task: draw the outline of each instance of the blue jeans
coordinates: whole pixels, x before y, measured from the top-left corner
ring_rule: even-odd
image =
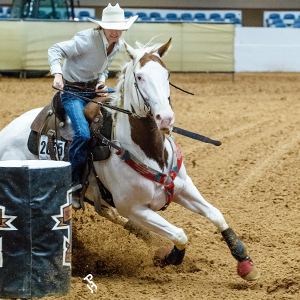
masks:
[[[86,119],[83,113],[83,110],[87,103],[86,101],[77,96],[66,93],[60,95],[61,97],[62,103],[72,123],[74,134],[73,139],[68,151],[68,157],[71,164],[72,176],[72,181],[75,183],[81,183],[82,176],[90,153],[89,149],[90,133],[89,128],[89,124]],[[69,91],[73,93],[82,92],[82,91],[76,88],[64,86],[64,91]],[[92,92],[90,93],[78,94],[87,98],[92,99],[98,95]],[[107,89],[110,91],[113,91],[112,87]]]

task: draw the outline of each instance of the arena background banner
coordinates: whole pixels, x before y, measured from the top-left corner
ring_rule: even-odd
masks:
[[[71,268],[71,205],[68,193],[71,182],[71,169],[69,163],[48,161],[6,161],[0,163],[0,294],[0,298],[38,298],[55,295],[60,296],[68,294],[70,288]]]
[[[202,24],[180,23],[160,23],[162,24],[135,23],[129,30],[123,33],[123,37],[127,43],[134,47],[136,41],[146,44],[154,37],[153,43],[166,43],[172,36],[172,47],[167,56],[163,59],[169,70],[181,72],[234,72],[234,44],[235,26],[232,24]],[[1,42],[0,47],[0,70],[49,70],[47,55],[47,51],[49,47],[58,42],[71,39],[77,32],[95,26],[90,22],[57,22],[23,21],[0,21],[0,38]],[[126,58],[125,49],[123,48],[111,65],[111,70],[119,70],[123,62]]]

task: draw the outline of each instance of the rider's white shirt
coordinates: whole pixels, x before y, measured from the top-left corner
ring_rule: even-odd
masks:
[[[58,43],[49,48],[48,53],[48,59],[50,66],[51,74],[61,73],[65,79],[71,82],[85,82],[97,79],[104,82],[108,75],[109,67],[112,61],[123,44],[123,40],[121,39],[116,43],[112,52],[107,56],[106,48],[109,46],[108,42],[102,30],[90,28],[89,29],[78,32],[71,40]],[[65,60],[61,68],[61,62],[64,57]]]

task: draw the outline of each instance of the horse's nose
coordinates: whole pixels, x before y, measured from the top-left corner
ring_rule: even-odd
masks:
[[[161,112],[155,116],[156,121],[159,128],[168,128],[173,125],[174,121],[174,113],[172,112]]]

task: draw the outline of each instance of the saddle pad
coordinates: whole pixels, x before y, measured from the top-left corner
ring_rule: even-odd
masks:
[[[41,125],[40,125],[44,120],[47,116],[47,112],[50,108],[48,104],[42,111],[42,115],[37,117],[38,120],[31,129],[32,129],[28,139],[27,145],[30,152],[35,155],[39,156],[39,147],[40,137],[38,131],[43,129]],[[93,155],[93,161],[100,161],[105,160],[109,158],[111,154],[110,148],[99,140],[98,138],[92,136],[91,145],[91,151]],[[111,137],[112,125],[112,119],[111,115],[105,108],[101,108],[101,112],[103,116],[103,125],[101,128],[101,134],[108,139],[112,138]],[[63,160],[66,161],[69,154],[65,153],[64,154]],[[61,138],[61,133],[57,135]]]

